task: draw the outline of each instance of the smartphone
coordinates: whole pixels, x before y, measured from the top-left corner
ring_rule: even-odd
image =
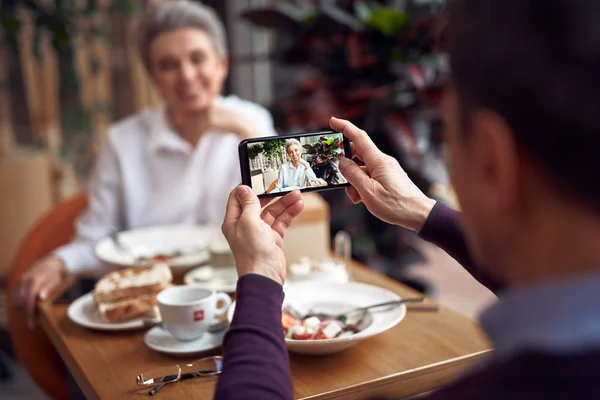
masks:
[[[333,189],[350,186],[339,170],[339,160],[344,157],[351,158],[350,141],[341,133],[330,131],[318,132],[304,133],[247,139],[240,142],[238,150],[239,154],[242,180],[243,184],[251,187],[260,198],[280,196],[286,192],[298,189],[302,192],[307,192]]]
[[[72,302],[78,298],[92,291],[93,291],[95,285],[99,278],[85,277],[78,277],[58,296],[52,301],[56,304],[67,304]]]

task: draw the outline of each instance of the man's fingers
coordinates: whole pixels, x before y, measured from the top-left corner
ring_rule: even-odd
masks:
[[[355,149],[356,156],[360,158],[367,166],[373,167],[381,159],[382,153],[377,147],[365,131],[360,129],[350,122],[349,121],[332,117],[330,120],[330,127],[334,130],[342,133],[352,141]]]
[[[355,145],[352,143],[350,143],[351,153],[351,158],[356,158],[360,160],[361,161],[363,161],[358,154],[357,154]]]
[[[356,189],[354,187],[350,186],[351,187],[346,187],[346,193],[347,195],[354,204],[357,204],[363,201],[360,195]]]
[[[242,209],[242,214],[250,213],[259,216],[262,208],[259,200],[257,196],[250,187],[242,185],[234,189],[237,198]]]
[[[266,206],[275,201],[280,198],[278,197],[272,197],[270,198],[263,198],[259,199],[261,207],[262,208],[266,207]]]
[[[240,189],[240,185],[233,190],[231,192],[229,196],[226,208],[226,213],[224,219],[224,225],[230,221],[234,221],[238,220],[241,215],[243,209],[236,192]]]
[[[283,238],[287,229],[293,222],[296,217],[302,212],[304,205],[302,198],[298,197],[297,201],[287,206],[283,212],[279,214],[279,215],[274,222],[271,227],[279,234],[281,238]]]
[[[340,171],[346,179],[355,189],[359,193],[360,193],[367,189],[367,188],[370,183],[371,179],[366,171],[366,167],[362,167],[358,165],[354,162],[346,158],[342,158],[339,163]]]
[[[289,193],[266,207],[262,212],[261,217],[268,225],[272,226],[276,219],[283,213],[284,213],[289,206],[301,200],[301,196],[300,191],[296,190]]]
[[[228,201],[223,225],[225,226],[233,221],[237,221],[244,212],[254,212],[258,215],[260,214],[261,204],[257,196],[248,186],[240,185],[233,190],[230,194]]]
[[[257,197],[249,187],[241,185],[231,191],[226,208],[226,213],[222,224],[221,229],[226,238],[229,238],[230,231],[235,226],[237,222],[244,213],[251,213],[255,212],[257,216],[260,215],[261,205]]]

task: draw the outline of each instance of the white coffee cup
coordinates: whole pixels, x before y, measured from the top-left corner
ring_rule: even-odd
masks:
[[[157,296],[157,300],[164,328],[176,339],[182,341],[188,341],[199,339],[207,331],[215,316],[219,316],[225,314],[232,301],[227,293],[217,292],[191,285],[182,285],[168,288],[160,292]],[[217,308],[217,304],[219,300],[224,303],[221,307]]]

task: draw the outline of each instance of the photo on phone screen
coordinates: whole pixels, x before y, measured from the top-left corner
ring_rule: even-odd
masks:
[[[308,133],[260,138],[248,139],[241,142],[239,148],[243,184],[250,186],[259,197],[266,197],[277,196],[289,191],[298,189],[304,192],[322,190],[348,186],[348,183],[339,170],[339,160],[343,157],[349,157],[350,149],[348,140],[340,133],[329,131],[325,132]]]

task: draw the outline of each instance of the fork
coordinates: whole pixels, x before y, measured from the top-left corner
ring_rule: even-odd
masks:
[[[408,298],[404,299],[385,302],[363,307],[356,308],[344,313],[341,313],[337,315],[330,314],[321,312],[322,313],[310,313],[305,316],[305,318],[315,316],[321,319],[328,318],[339,319],[358,312],[362,312],[363,313],[369,310],[389,306],[395,306],[407,303],[421,302],[425,300],[425,297],[420,297],[418,298]]]

